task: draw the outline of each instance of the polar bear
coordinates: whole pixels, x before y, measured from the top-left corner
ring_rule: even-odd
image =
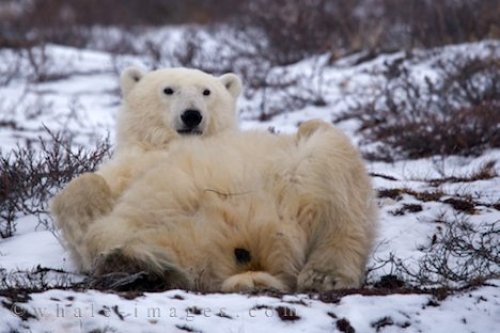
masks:
[[[285,291],[329,290],[336,288],[359,287],[363,281],[366,262],[371,249],[377,227],[377,209],[371,184],[360,155],[341,131],[323,121],[309,121],[302,124],[295,135],[275,135],[264,132],[239,132],[225,133],[202,140],[196,137],[178,142],[162,162],[148,171],[125,192],[112,211],[95,222],[82,232],[75,228],[72,238],[85,268],[100,274],[115,271],[145,270],[165,279],[171,286],[208,291],[232,291],[270,287]],[[103,186],[96,196],[107,197],[110,191]]]
[[[120,82],[123,99],[123,105],[118,115],[116,134],[116,146],[112,158],[99,167],[96,173],[83,174],[71,182],[52,200],[51,211],[56,223],[61,229],[69,250],[78,268],[82,269],[82,259],[76,250],[75,245],[80,238],[73,238],[75,228],[86,228],[89,223],[111,211],[115,203],[132,182],[152,166],[161,161],[175,142],[189,139],[191,137],[205,138],[237,129],[236,100],[241,91],[241,81],[237,76],[231,73],[216,77],[195,69],[179,68],[171,68],[145,72],[138,68],[132,67],[123,71]]]
[[[118,115],[116,133],[116,150],[112,160],[100,168],[97,173],[105,178],[112,191],[114,197],[118,197],[128,185],[130,180],[135,178],[137,173],[156,163],[156,159],[169,149],[172,143],[181,138],[192,136],[206,137],[237,129],[236,101],[241,91],[241,81],[235,74],[229,73],[217,78],[211,75],[195,69],[179,68],[161,69],[146,73],[132,66],[122,73],[120,82],[124,103],[121,111]]]

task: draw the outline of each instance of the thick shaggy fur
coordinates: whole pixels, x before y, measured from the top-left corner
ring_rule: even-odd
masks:
[[[147,73],[142,72],[136,68],[129,68],[122,73],[121,80],[121,87],[124,101],[122,109],[118,116],[117,128],[116,149],[113,159],[99,169],[98,173],[105,178],[112,191],[113,195],[117,197],[128,187],[129,183],[150,166],[156,164],[168,150],[172,142],[186,138],[187,134],[179,134],[177,130],[182,129],[181,114],[188,109],[197,109],[203,117],[199,130],[199,137],[209,137],[223,132],[237,129],[236,100],[241,91],[241,81],[233,74],[226,74],[218,78],[195,69],[177,68],[162,69]],[[174,92],[171,96],[164,93],[165,88],[171,88]],[[208,89],[211,95],[206,96],[202,93]]]
[[[144,173],[165,159],[173,142],[189,139],[191,135],[179,133],[183,125],[181,118],[182,113],[189,109],[197,109],[203,118],[197,129],[197,136],[202,139],[237,129],[236,100],[241,90],[241,81],[233,74],[226,74],[220,77],[215,77],[197,70],[181,68],[162,69],[146,73],[136,68],[129,68],[123,72],[120,83],[124,102],[118,116],[116,147],[113,157],[101,166],[95,174],[85,174],[75,179],[60,193],[53,199],[51,207],[52,214],[63,235],[72,256],[79,269],[86,271],[90,268],[76,248],[82,240],[80,235],[74,232],[79,228],[84,231],[93,221],[109,213],[124,192],[129,188],[130,184]],[[173,94],[165,94],[165,88],[172,88]],[[207,89],[211,92],[208,96],[202,93]]]
[[[90,175],[65,189],[66,207],[58,207],[59,211],[86,212],[93,217],[75,222],[70,219],[62,219],[72,226],[62,226],[84,270],[96,272],[146,270],[165,278],[172,286],[211,291],[233,291],[270,286],[285,291],[297,290],[322,290],[359,286],[363,280],[365,265],[375,236],[377,216],[372,187],[358,152],[339,130],[322,121],[310,121],[301,125],[296,135],[275,135],[260,132],[224,133],[204,139],[177,140],[170,145],[168,154],[141,177],[113,204],[112,190],[99,175]],[[98,202],[81,202],[82,191],[89,192],[84,196],[94,196]],[[237,255],[237,251],[247,253],[242,257]]]

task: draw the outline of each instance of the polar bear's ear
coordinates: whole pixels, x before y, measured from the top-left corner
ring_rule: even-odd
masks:
[[[127,96],[129,93],[137,83],[141,80],[144,75],[144,71],[137,67],[128,67],[123,71],[121,75],[120,82],[122,94],[122,96]]]
[[[229,73],[222,75],[219,79],[233,97],[234,98],[238,97],[240,95],[242,88],[242,83],[239,77],[236,75],[232,73]]]

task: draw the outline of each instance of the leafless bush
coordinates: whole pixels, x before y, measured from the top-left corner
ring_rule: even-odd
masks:
[[[53,288],[64,289],[77,286],[76,282],[81,279],[77,274],[64,271],[59,269],[46,268],[39,265],[29,270],[24,270],[8,271],[0,267],[0,295],[8,297],[17,302],[23,302],[23,299],[16,299],[19,297],[23,297],[23,294],[19,295],[20,292],[41,292]]]
[[[0,60],[2,60],[2,64],[0,64],[0,86],[5,86],[9,84],[14,80],[23,80],[29,83],[40,83],[64,79],[71,75],[69,63],[62,62],[61,59],[55,59],[53,54],[49,50],[46,44],[39,45],[30,45],[24,46],[11,50],[4,50],[0,55]]]
[[[142,29],[131,27],[93,27],[89,29],[84,47],[88,49],[96,50],[108,53],[112,55],[137,55],[144,52],[140,45],[137,41],[143,33]]]
[[[39,83],[63,79],[68,77],[68,74],[63,72],[62,67],[47,50],[46,44],[42,44],[39,46],[29,47],[24,49],[20,54],[26,58],[29,68],[28,67],[29,73],[28,79],[32,82]]]
[[[15,79],[20,76],[20,71],[21,63],[19,58],[15,52],[3,52],[0,56],[0,87],[7,86]]]
[[[219,1],[213,0],[196,0],[186,1],[164,0],[78,0],[69,2],[62,0],[34,0],[27,10],[29,17],[35,17],[35,24],[50,23],[37,21],[37,18],[53,17],[52,24],[64,23],[82,26],[100,25],[105,26],[131,26],[150,25],[157,26],[167,24],[173,24],[193,22],[204,23],[212,22],[229,14],[227,9],[239,6],[232,1],[226,0]]]
[[[68,139],[59,134],[51,134],[51,141],[41,140],[41,149],[35,149],[30,146],[18,147],[6,155],[0,151],[0,238],[6,238],[12,236],[16,228],[16,220],[23,216],[31,215],[36,216],[40,224],[49,227],[48,202],[52,195],[66,183],[76,176],[84,172],[93,171],[101,161],[109,155],[110,149],[109,141],[107,140],[99,144],[95,149],[89,150],[76,146]]]
[[[491,222],[474,225],[461,215],[452,221],[438,221],[444,222],[442,231],[433,235],[430,246],[422,257],[413,266],[392,254],[387,258],[376,258],[374,266],[369,271],[368,280],[374,282],[371,273],[382,268],[389,268],[389,276],[396,276],[399,280],[411,285],[422,286],[461,286],[475,283],[500,276],[500,228],[500,221]]]
[[[162,0],[77,0],[70,1],[58,0],[34,0],[21,2],[16,0],[5,0],[0,5],[0,47],[10,47],[14,48],[30,46],[46,43],[54,43],[82,48],[88,46],[96,36],[93,31],[95,27],[116,27],[120,29],[149,26],[156,26],[191,23],[210,23],[227,18],[240,4],[230,0],[192,0],[188,1]],[[118,44],[113,45],[118,48]]]
[[[437,187],[445,183],[456,183],[460,182],[462,183],[479,181],[480,180],[488,180],[499,176],[499,175],[496,169],[496,160],[491,160],[479,165],[479,167],[464,175],[459,175],[447,176],[444,170],[437,169],[441,177],[437,178],[425,179],[430,184]]]
[[[373,5],[380,8],[379,14],[372,18],[381,20],[386,28],[381,42],[386,48],[401,49],[407,49],[415,47],[431,47],[457,43],[476,41],[489,38],[498,38],[500,33],[500,26],[497,18],[500,13],[500,3],[495,0],[444,0],[440,1],[424,0],[408,0],[403,4],[397,0],[374,0]]]
[[[484,58],[458,58],[435,63],[440,77],[436,83],[427,78],[424,83],[420,82],[411,74],[404,61],[386,64],[386,83],[380,92],[338,118],[353,117],[361,120],[361,132],[364,133],[367,141],[385,143],[377,152],[367,155],[368,158],[391,160],[401,158],[418,158],[433,155],[447,155],[451,154],[474,155],[480,154],[485,148],[500,147],[500,133],[498,125],[500,120],[500,60],[495,56]]]
[[[72,1],[56,0],[33,0],[20,3],[10,0],[6,0],[0,15],[0,47],[21,47],[48,42],[79,47],[87,47],[95,36],[92,31],[95,26],[127,28],[192,23],[206,24],[229,23],[243,33],[253,34],[258,31],[260,36],[251,43],[263,41],[275,64],[283,65],[293,63],[313,54],[332,52],[335,58],[349,53],[364,50],[375,52],[416,47],[426,47],[499,37],[500,30],[497,18],[500,14],[500,4],[495,0],[408,0],[403,4],[397,0],[307,0],[279,1],[249,0],[242,1],[220,0],[192,0],[186,1],[164,0],[76,0]]]
[[[368,20],[363,21],[356,10],[362,1],[330,1],[326,0],[290,1],[283,0],[275,1],[256,0],[247,2],[242,9],[242,15],[238,19],[237,27],[246,33],[253,34],[257,31],[259,35],[257,40],[261,40],[271,61],[277,65],[285,65],[297,62],[310,55],[344,49],[355,50],[360,49],[364,43],[366,35],[360,34],[360,30]]]
[[[480,40],[487,38],[499,38],[500,26],[497,18],[500,14],[500,4],[494,0],[458,0],[433,1],[427,0],[411,0],[403,3],[397,0],[343,0],[339,1],[317,0],[272,1],[255,0],[245,2],[237,19],[237,26],[243,31],[251,29],[259,30],[276,64],[287,64],[298,61],[313,54],[331,52],[334,58],[357,51],[369,50],[373,53],[385,51],[426,47]]]

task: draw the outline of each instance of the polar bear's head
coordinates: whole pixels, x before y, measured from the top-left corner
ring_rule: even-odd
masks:
[[[118,148],[127,149],[130,145],[137,146],[147,150],[156,149],[163,149],[174,139],[195,135],[202,136],[208,136],[237,127],[236,100],[241,91],[241,81],[237,76],[231,73],[216,77],[198,70],[183,68],[171,68],[145,72],[137,68],[133,67],[125,70],[121,77],[121,88],[124,101],[124,106],[118,121],[118,136],[117,140]]]

